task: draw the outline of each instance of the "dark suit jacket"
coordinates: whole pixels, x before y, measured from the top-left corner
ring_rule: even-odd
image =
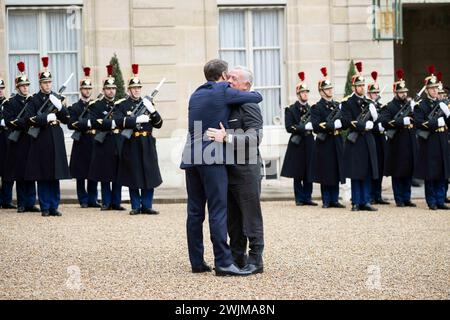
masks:
[[[231,109],[228,107],[234,105],[239,105],[247,103],[261,103],[262,97],[258,92],[244,92],[231,88],[228,82],[219,82],[209,81],[197,89],[192,95],[189,102],[189,132],[182,159],[181,168],[185,169],[192,166],[203,165],[224,164],[225,157],[224,153],[225,149],[223,145],[205,138],[205,132],[210,128],[219,128],[219,124],[227,125]],[[216,158],[215,151],[223,152],[223,157]],[[203,156],[209,154],[209,158]]]
[[[263,129],[263,119],[260,108],[257,104],[250,103],[240,106],[233,106],[228,123],[229,129],[233,129],[232,135],[233,139],[233,144],[227,144],[227,156],[231,153],[234,155],[233,164],[228,166],[228,170],[229,184],[247,184],[250,182],[261,178],[261,167],[262,163],[258,146],[260,145],[262,139]]]

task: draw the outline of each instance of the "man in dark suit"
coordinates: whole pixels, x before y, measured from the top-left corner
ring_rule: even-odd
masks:
[[[262,139],[263,119],[260,108],[257,103],[250,103],[243,105],[233,106],[228,123],[229,130],[228,134],[223,126],[219,129],[212,128],[208,129],[208,136],[212,141],[223,142],[227,135],[227,155],[233,155],[233,164],[227,165],[228,173],[228,228],[230,239],[230,246],[235,263],[241,268],[255,274],[263,272],[263,255],[264,243],[262,211],[260,202],[262,161],[258,147]],[[253,84],[253,73],[245,67],[237,67],[229,73],[229,81],[234,89],[249,92]],[[249,246],[249,251],[247,256],[247,242]]]
[[[212,60],[205,65],[204,71],[207,82],[201,86],[192,94],[189,104],[189,133],[183,155],[181,168],[185,170],[188,196],[187,219],[187,233],[190,262],[194,273],[211,271],[210,267],[204,262],[203,223],[205,217],[205,206],[208,202],[211,239],[213,244],[215,259],[216,275],[221,276],[231,275],[238,276],[244,276],[252,273],[248,271],[242,271],[234,264],[231,252],[227,242],[227,199],[228,179],[224,159],[224,144],[206,139],[205,134],[208,128],[218,128],[220,123],[227,123],[231,110],[230,106],[248,103],[258,103],[262,101],[261,95],[254,92],[244,92],[231,88],[228,82],[228,64],[221,60]]]
[[[300,71],[299,76],[301,81],[296,87],[296,92],[298,99],[294,104],[285,109],[285,127],[287,132],[291,134],[286,153],[281,173],[283,177],[293,178],[295,201],[297,206],[317,206],[317,203],[312,201],[313,183],[311,167],[314,144],[313,127],[311,121],[311,108],[308,101],[310,91],[305,82],[305,73]]]

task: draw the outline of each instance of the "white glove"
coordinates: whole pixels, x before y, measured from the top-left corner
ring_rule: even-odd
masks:
[[[337,130],[342,128],[342,123],[340,119],[336,119],[338,120],[335,120],[334,125],[335,129]]]
[[[87,124],[88,128],[92,128],[91,122],[90,119],[88,119]]]
[[[62,108],[62,103],[57,97],[52,94],[51,94],[49,98],[51,102],[57,109],[59,112]]]
[[[371,114],[372,118],[373,121],[377,121],[378,117],[378,113],[376,107],[372,102],[369,106],[369,110]]]
[[[153,105],[151,101],[146,98],[144,98],[143,101],[144,106],[146,107],[148,111],[152,114],[155,112],[156,112],[156,110]]]
[[[445,125],[445,119],[443,117],[439,117],[441,118],[438,118],[438,127],[445,127],[446,123]]]
[[[445,103],[441,102],[439,105],[440,108],[443,112],[447,118],[450,117],[450,112],[449,105],[448,107]]]
[[[372,130],[374,127],[374,123],[371,121],[367,121],[366,124],[366,130]]]
[[[407,126],[411,124],[411,118],[409,117],[405,117],[403,120],[404,125]]]
[[[381,123],[379,123],[378,126],[379,132],[381,133],[385,132],[385,129]]]
[[[52,113],[51,113],[47,115],[47,121],[48,123],[53,122],[57,120],[56,114]]]
[[[6,127],[6,125],[4,120],[3,118],[0,122],[0,126],[2,127]]]
[[[136,123],[140,124],[144,123],[148,123],[150,120],[149,116],[145,115],[141,115],[136,118]]]
[[[305,130],[310,131],[314,130],[313,129],[312,123],[310,122],[308,122],[305,126]]]
[[[111,129],[114,130],[117,126],[114,120],[112,120],[112,122]]]
[[[411,106],[412,111],[414,111],[414,109],[417,104],[415,101],[416,100],[411,100],[410,104]]]

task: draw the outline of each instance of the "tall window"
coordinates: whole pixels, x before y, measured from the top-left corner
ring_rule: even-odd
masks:
[[[76,101],[78,97],[78,75],[80,68],[80,28],[75,25],[73,17],[74,11],[60,8],[48,9],[16,9],[8,8],[8,28],[9,72],[9,76],[10,82],[13,82],[17,74],[17,62],[23,60],[26,64],[26,70],[31,82],[31,93],[38,92],[38,74],[42,68],[41,57],[48,56],[50,61],[49,68],[53,77],[54,91],[57,91],[70,75],[72,72],[76,75],[69,84],[64,94],[72,102]]]
[[[277,119],[281,118],[281,114],[283,100],[282,93],[282,78],[283,19],[283,8],[257,8],[243,9],[221,8],[220,13],[220,57],[232,66],[242,65],[250,67],[254,72],[255,76],[254,85],[254,89],[262,94],[264,98],[263,104],[261,104],[265,125],[274,125],[279,124]]]

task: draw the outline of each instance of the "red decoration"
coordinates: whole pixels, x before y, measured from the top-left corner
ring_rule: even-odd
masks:
[[[298,75],[301,81],[303,82],[305,79],[305,73],[303,72],[299,72]]]
[[[437,78],[439,82],[442,82],[443,78],[443,73],[442,72],[438,72],[437,74]]]
[[[322,67],[324,68],[321,68],[321,72],[325,78],[326,76],[327,78],[328,72],[326,67]]]
[[[25,71],[25,63],[21,61],[22,62],[18,62],[17,64],[18,70],[22,73],[26,72]]]
[[[139,71],[139,65],[137,64],[133,64],[132,67],[132,71],[135,76],[138,75]]]
[[[113,65],[108,65],[107,68],[107,72],[108,76],[112,76],[113,70]]]
[[[362,73],[362,62],[359,62],[355,63],[356,68],[359,73]]]
[[[373,71],[371,74],[372,77],[375,82],[377,81],[378,77],[378,72],[374,71]]]
[[[405,74],[403,69],[400,69],[396,71],[397,79],[399,80],[403,80]]]
[[[430,75],[434,75],[436,71],[436,70],[434,65],[430,65],[429,67],[428,65],[428,71]]]
[[[42,61],[44,69],[45,68],[47,68],[49,63],[49,58],[47,57],[42,57]]]
[[[86,66],[83,70],[86,77],[89,77],[91,72],[91,68],[87,67]]]

